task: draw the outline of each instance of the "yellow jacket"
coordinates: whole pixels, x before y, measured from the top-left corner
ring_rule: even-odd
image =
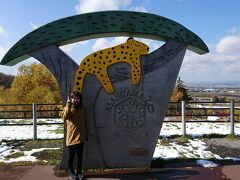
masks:
[[[82,107],[78,109],[70,107],[72,106],[70,105],[68,105],[64,107],[64,108],[62,116],[63,120],[66,121],[66,146],[69,146],[82,143],[85,142],[89,134],[89,127],[88,125],[86,112],[84,108]]]

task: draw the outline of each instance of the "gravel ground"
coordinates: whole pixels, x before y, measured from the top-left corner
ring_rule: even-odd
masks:
[[[222,138],[213,138],[209,139],[205,139],[205,141],[208,147],[208,150],[212,152],[213,153],[217,154],[223,158],[230,157],[240,158],[240,139],[236,139]]]

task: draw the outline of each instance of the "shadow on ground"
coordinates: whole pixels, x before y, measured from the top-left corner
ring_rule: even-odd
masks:
[[[194,176],[198,175],[198,172],[194,170],[180,170],[172,169],[168,169],[166,170],[159,170],[155,172],[141,173],[120,174],[115,174],[97,175],[93,175],[87,176],[87,179],[115,179],[128,180],[139,179],[137,180],[155,179],[186,179],[192,176]]]

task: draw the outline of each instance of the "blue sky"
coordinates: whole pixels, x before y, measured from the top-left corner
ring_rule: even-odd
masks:
[[[240,82],[240,14],[239,8],[240,4],[240,0],[203,0],[199,1],[193,0],[9,0],[0,2],[0,61],[9,48],[10,48],[25,35],[37,28],[45,24],[65,17],[79,14],[89,12],[107,10],[122,10],[141,11],[155,14],[166,17],[183,25],[201,37],[210,49],[210,53],[204,55],[200,55],[187,51],[184,61],[179,74],[184,81],[188,82],[211,81],[236,81]],[[68,54],[78,63],[87,55],[96,50],[106,47],[115,45],[124,42],[126,38],[121,38],[104,38],[86,41],[65,46],[61,48]],[[28,64],[33,62],[32,57],[12,67],[4,66],[0,66],[0,72],[11,74],[16,74],[18,67],[22,64]],[[150,46],[150,50],[154,50],[164,42],[160,42],[149,40],[143,40]]]

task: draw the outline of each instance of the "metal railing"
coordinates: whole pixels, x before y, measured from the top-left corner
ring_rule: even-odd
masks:
[[[225,102],[220,103],[218,102],[186,102],[184,101],[176,103],[170,102],[166,113],[166,117],[180,117],[178,118],[174,118],[178,120],[165,120],[165,122],[182,122],[182,135],[186,137],[186,123],[189,122],[230,122],[230,128],[231,126],[230,134],[234,135],[234,123],[239,121],[240,117],[240,110],[239,103],[235,103],[232,99],[232,101],[227,103]],[[36,140],[37,138],[37,125],[58,125],[64,123],[55,123],[57,122],[51,123],[38,123],[37,119],[48,118],[61,118],[61,113],[63,108],[62,104],[38,104],[34,103],[32,104],[0,104],[0,120],[15,119],[30,119],[33,121],[30,123],[21,123],[23,124],[15,123],[11,124],[7,123],[0,123],[0,126],[14,126],[29,125],[33,125],[33,139]],[[206,118],[206,116],[210,116],[225,117],[225,120],[217,121],[201,120]],[[190,120],[197,116],[198,120]]]
[[[0,123],[0,124],[0,126],[23,126],[32,125],[33,127],[33,140],[37,140],[37,126],[46,125],[59,125],[64,123],[55,123],[57,122],[51,123],[38,123],[37,119],[60,118],[61,116],[62,108],[62,104],[38,104],[34,103],[32,104],[0,104],[0,121],[1,122],[1,120],[18,119],[32,119],[32,123],[20,123],[22,124],[16,123],[11,124],[7,123]]]
[[[170,111],[172,113],[166,113],[166,116],[181,116],[182,130],[182,136],[186,136],[186,122],[210,122],[214,123],[219,122],[230,122],[230,134],[234,136],[234,123],[236,122],[240,122],[240,108],[239,103],[235,103],[232,99],[230,102],[188,102],[182,101],[180,107],[180,103],[175,103],[179,107],[171,107],[171,103],[170,102],[170,106],[167,111],[169,112]],[[208,120],[186,120],[187,118],[189,119],[193,117],[205,117],[208,116],[225,117],[225,120],[216,120],[212,121]],[[167,121],[164,122],[178,122],[169,120]],[[214,108],[214,104],[218,104],[217,108],[216,105]],[[198,107],[195,107],[197,103]],[[207,107],[206,104],[210,104]],[[199,105],[203,107],[199,108]],[[197,111],[197,113],[195,112],[193,111]],[[234,106],[237,105],[239,106]],[[200,109],[200,114],[199,112]]]

